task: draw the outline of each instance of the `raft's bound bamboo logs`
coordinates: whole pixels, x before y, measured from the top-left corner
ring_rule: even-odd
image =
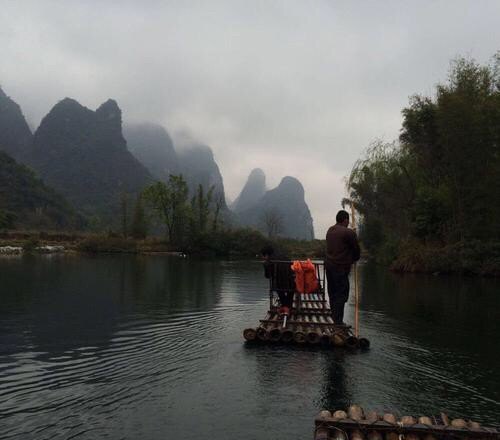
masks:
[[[276,342],[280,341],[282,333],[279,327],[275,327],[269,330],[269,337],[270,341],[275,342]]]
[[[423,417],[419,417],[418,422],[419,424],[431,426],[433,424],[431,419],[430,418],[426,416],[421,416]]]
[[[294,338],[294,334],[293,331],[287,328],[283,330],[281,336],[281,340],[286,343],[288,343],[292,342]]]
[[[349,440],[365,440],[364,436],[360,430],[356,429],[352,431],[349,436]]]
[[[256,330],[252,328],[248,328],[243,331],[243,335],[246,341],[254,341],[256,338]]]
[[[307,332],[306,337],[307,342],[314,345],[319,344],[321,335],[314,329],[312,330]]]
[[[314,439],[317,440],[328,440],[329,438],[329,432],[328,428],[322,427],[316,429]]]
[[[306,341],[306,337],[303,331],[301,326],[297,326],[296,330],[294,333],[294,341],[299,344],[304,344]]]
[[[347,413],[349,418],[353,420],[358,421],[362,420],[364,415],[363,410],[359,405],[351,405],[348,409]]]
[[[442,411],[440,415],[444,425],[446,426],[450,424],[450,423],[449,419],[446,413],[443,412]]]
[[[401,423],[404,425],[413,425],[416,423],[415,419],[411,416],[403,416],[401,419]]]
[[[366,338],[359,338],[359,347],[362,349],[368,349],[370,347],[370,343],[368,339]]]
[[[336,420],[340,420],[345,419],[347,418],[347,414],[345,411],[341,410],[338,410],[333,413],[333,419]]]
[[[397,423],[397,419],[396,418],[393,414],[389,413],[387,413],[383,415],[383,420],[387,422],[392,424],[396,424]]]
[[[385,440],[399,440],[399,434],[397,432],[391,431],[393,432],[387,432],[385,435]]]
[[[333,333],[335,334],[331,337],[331,341],[333,345],[337,347],[341,347],[345,345],[345,339],[342,334],[337,333]]]
[[[347,440],[347,438],[345,432],[337,428],[338,429],[333,429],[333,432],[330,432],[330,440]]]
[[[453,426],[455,428],[462,428],[462,429],[467,427],[467,424],[465,420],[461,419],[453,419],[451,422],[451,426]]]
[[[367,440],[383,440],[382,434],[379,432],[374,430],[370,430],[367,435]]]
[[[375,411],[368,411],[365,416],[366,420],[371,423],[374,423],[379,420],[379,416],[377,412]]]
[[[328,419],[332,417],[332,415],[330,411],[326,410],[321,410],[318,416],[319,418]]]
[[[256,332],[257,334],[257,338],[262,341],[268,341],[269,339],[269,332],[263,327],[258,327]]]
[[[346,338],[345,342],[345,346],[349,348],[357,348],[358,346],[358,338],[357,338],[354,336],[350,336]]]
[[[480,429],[481,426],[480,425],[478,422],[470,421],[469,420],[468,425],[471,429]]]
[[[330,345],[330,336],[326,333],[322,333],[320,337],[320,345],[324,346],[325,347]]]

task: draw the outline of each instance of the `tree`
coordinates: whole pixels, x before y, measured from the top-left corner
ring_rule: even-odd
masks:
[[[121,228],[121,232],[123,237],[126,238],[128,235],[128,197],[126,193],[122,193],[120,197],[120,210]]]
[[[199,183],[196,193],[191,199],[192,231],[195,234],[202,234],[206,231],[208,222],[211,212],[211,207],[214,189],[212,185],[206,193],[205,192],[203,186]]]
[[[212,226],[212,232],[216,232],[219,226],[220,222],[220,215],[221,209],[224,205],[224,198],[222,194],[218,194],[215,199],[215,203],[213,215]]]
[[[284,225],[284,220],[283,216],[280,211],[275,208],[267,208],[262,214],[262,222],[265,228],[267,234],[269,238],[274,238],[279,235],[283,231]]]
[[[166,227],[169,242],[173,243],[182,241],[185,223],[186,223],[188,210],[187,202],[188,198],[188,187],[186,182],[181,175],[177,176],[171,174],[167,183],[157,181],[145,189],[143,193],[145,199],[150,205],[157,217]]]
[[[131,228],[131,232],[134,239],[144,239],[147,235],[148,230],[148,226],[143,203],[143,198],[141,194],[139,194],[136,200]]]
[[[394,249],[404,241],[417,240],[426,244],[443,245],[466,241],[500,239],[500,230],[497,223],[500,213],[500,173],[500,56],[496,56],[493,66],[481,66],[473,60],[460,58],[452,62],[448,80],[436,87],[435,95],[429,97],[416,95],[410,99],[409,106],[403,110],[403,122],[399,143],[374,142],[362,158],[355,163],[347,183],[349,196],[362,216],[361,238],[367,249],[377,252],[389,242]]]

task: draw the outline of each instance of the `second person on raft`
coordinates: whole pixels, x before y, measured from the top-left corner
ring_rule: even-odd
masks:
[[[278,295],[281,306],[279,310],[279,314],[288,316],[292,307],[295,289],[295,275],[291,268],[289,258],[276,252],[272,246],[266,246],[261,250],[261,254],[264,260],[264,273],[265,277],[271,280],[271,287]]]

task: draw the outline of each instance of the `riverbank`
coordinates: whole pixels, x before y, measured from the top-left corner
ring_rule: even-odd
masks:
[[[500,242],[493,242],[469,241],[442,246],[421,244],[414,242],[403,243],[397,251],[397,255],[390,265],[391,270],[396,272],[425,273],[431,273],[438,274],[451,273],[469,275],[489,276],[500,277]]]
[[[324,251],[324,241],[320,240],[307,241],[281,238],[269,240],[257,231],[244,229],[238,229],[199,236],[187,243],[180,245],[174,245],[159,237],[149,237],[141,240],[122,237],[115,234],[92,234],[76,232],[18,231],[6,231],[0,232],[0,247],[5,251],[0,253],[7,254],[62,252],[72,252],[93,254],[110,253],[151,254],[180,254],[211,257],[255,257],[262,247],[270,243],[292,258],[322,258]]]

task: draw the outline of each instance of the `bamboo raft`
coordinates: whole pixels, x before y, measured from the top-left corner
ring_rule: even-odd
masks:
[[[480,439],[485,440],[500,440],[500,431],[494,428],[483,427],[477,422],[458,418],[450,420],[446,414],[442,413],[437,417],[419,416],[421,417],[405,416],[398,418],[392,414],[380,414],[374,411],[365,412],[359,405],[351,405],[347,411],[339,410],[331,412],[327,410],[321,411],[315,420],[314,440],[445,440],[451,439],[458,440]]]
[[[328,302],[325,297],[325,272],[323,263],[314,263],[318,285],[317,291],[312,293],[305,293],[295,292],[291,313],[286,318],[279,313],[279,305],[276,294],[278,290],[274,284],[274,280],[270,278],[269,303],[269,309],[266,316],[260,322],[260,326],[253,328],[246,328],[243,332],[244,339],[249,342],[294,344],[301,345],[305,344],[327,348],[342,347],[353,349],[359,348],[364,349],[369,348],[370,343],[368,339],[356,336],[351,326],[339,326],[334,323]],[[279,263],[292,263],[290,262],[275,262]]]

